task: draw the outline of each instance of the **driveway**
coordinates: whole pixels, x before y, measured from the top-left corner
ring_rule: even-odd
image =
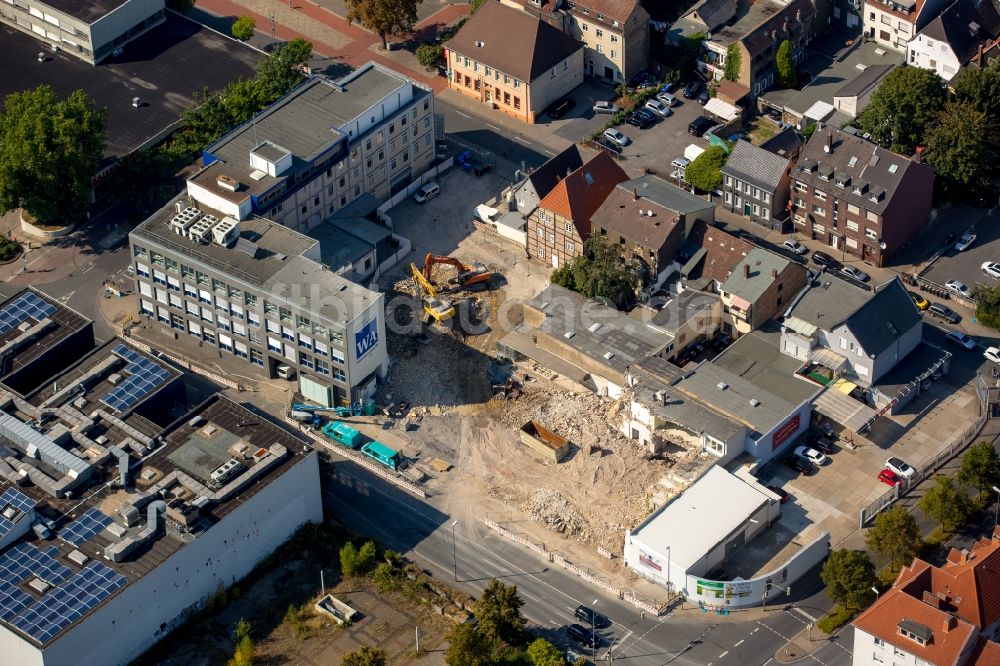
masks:
[[[632,139],[632,143],[623,150],[622,155],[623,159],[622,166],[631,173],[640,173],[648,170],[668,179],[672,170],[670,164],[674,158],[683,156],[685,148],[692,143],[706,149],[710,146],[707,138],[697,138],[688,133],[688,125],[697,117],[704,114],[704,108],[694,100],[686,100],[678,93],[677,97],[681,104],[672,108],[673,114],[669,117],[658,121],[654,126],[644,130],[625,124],[618,128]]]

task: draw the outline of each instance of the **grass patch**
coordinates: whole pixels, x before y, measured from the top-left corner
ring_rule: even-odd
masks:
[[[855,612],[844,608],[840,606],[836,606],[831,612],[822,618],[816,623],[816,627],[828,635],[833,633],[848,623],[853,617]]]

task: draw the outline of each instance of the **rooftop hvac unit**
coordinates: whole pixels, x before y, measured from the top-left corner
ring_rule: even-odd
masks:
[[[235,459],[230,459],[211,473],[210,478],[213,483],[221,486],[230,479],[242,469],[242,463]]]
[[[240,182],[236,179],[230,176],[224,174],[218,176],[216,181],[218,186],[223,189],[232,192],[236,192],[240,187]]]
[[[211,238],[211,231],[214,226],[220,222],[217,217],[207,214],[199,220],[189,229],[188,236],[190,240],[197,242],[209,242]]]
[[[231,217],[226,217],[212,229],[213,238],[215,243],[223,246],[228,246],[235,242],[240,234],[239,222]]]
[[[201,212],[197,209],[193,207],[186,207],[172,218],[170,224],[171,229],[178,235],[186,235],[188,231],[202,216]]]

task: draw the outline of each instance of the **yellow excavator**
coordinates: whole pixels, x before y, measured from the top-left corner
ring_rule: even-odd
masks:
[[[418,296],[421,300],[424,312],[439,323],[451,319],[456,313],[455,309],[450,301],[437,299],[438,294],[433,285],[424,276],[415,264],[411,262],[411,271]]]

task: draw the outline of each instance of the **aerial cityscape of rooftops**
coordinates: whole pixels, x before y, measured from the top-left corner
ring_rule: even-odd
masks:
[[[4,0],[0,10],[0,456],[0,664],[22,666],[205,664],[498,665],[768,666],[772,664],[996,666],[1000,658],[1000,447],[1000,3],[996,0],[481,0],[453,3],[413,0]]]

